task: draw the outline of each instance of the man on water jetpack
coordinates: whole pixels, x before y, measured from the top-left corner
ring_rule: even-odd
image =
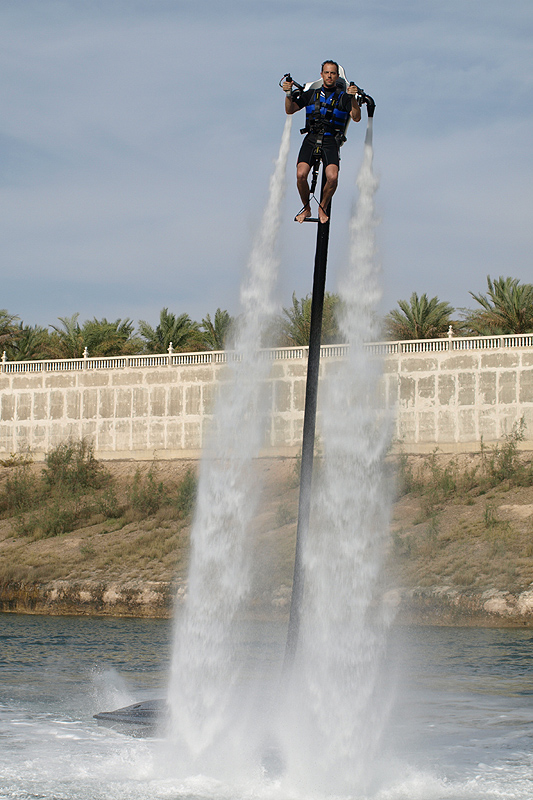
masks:
[[[360,104],[365,94],[354,84],[347,86],[345,78],[339,75],[339,66],[336,62],[327,60],[322,65],[321,73],[322,85],[317,82],[304,91],[287,75],[280,85],[286,94],[285,109],[287,114],[291,115],[305,107],[306,111],[306,125],[302,132],[307,134],[304,139],[297,159],[297,187],[304,207],[294,219],[301,223],[311,216],[308,178],[314,159],[318,151],[324,165],[326,183],[318,210],[318,218],[322,224],[328,221],[326,210],[337,187],[340,158],[339,150],[345,139],[344,133],[349,120],[359,122],[361,118]]]

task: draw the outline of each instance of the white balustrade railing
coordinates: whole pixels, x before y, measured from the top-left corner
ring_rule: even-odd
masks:
[[[82,358],[17,361],[8,361],[4,352],[0,364],[0,371],[7,374],[99,370],[112,370],[130,368],[151,368],[181,366],[197,366],[228,363],[240,360],[242,355],[233,351],[214,351],[183,353],[175,353],[170,346],[168,354],[153,354],[107,357],[89,357],[86,350]],[[526,334],[510,334],[497,336],[455,337],[449,334],[444,338],[421,340],[407,340],[391,342],[373,342],[365,343],[365,348],[373,355],[385,356],[398,355],[416,355],[442,352],[488,350],[533,347],[533,333]],[[302,359],[308,356],[308,346],[296,346],[267,349],[260,351],[260,357],[273,361]],[[342,358],[348,353],[349,344],[321,345],[321,358]]]

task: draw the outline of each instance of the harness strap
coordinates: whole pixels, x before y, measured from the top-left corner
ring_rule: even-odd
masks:
[[[342,120],[347,116],[346,112],[342,112],[338,110],[338,102],[344,91],[337,85],[331,94],[326,98],[324,87],[316,89],[314,95],[314,105],[308,104],[306,112],[307,117],[305,126],[300,133],[323,133],[334,136],[343,141],[343,131],[338,130]]]
[[[321,101],[320,97],[321,93],[322,90],[320,88],[316,90],[315,95],[315,100],[313,118],[317,120],[321,119],[320,118],[320,111]]]
[[[330,95],[328,99],[326,99],[324,89],[318,89],[315,100],[315,108],[314,115],[319,119],[323,118],[327,122],[331,121],[340,96],[340,89],[336,85],[334,93]],[[323,116],[320,112],[321,98],[322,93],[324,96],[324,102],[325,112]]]

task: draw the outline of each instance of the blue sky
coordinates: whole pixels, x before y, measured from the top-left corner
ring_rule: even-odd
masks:
[[[287,70],[300,82],[317,79],[322,60],[333,57],[377,102],[374,126],[375,168],[381,182],[377,198],[381,222],[378,235],[383,269],[384,313],[413,292],[433,294],[459,308],[473,304],[468,291],[485,291],[487,274],[533,281],[533,66],[533,7],[530,0],[423,0],[283,0],[203,1],[157,0],[0,0],[0,175],[2,286],[0,305],[30,324],[53,324],[59,315],[156,320],[163,305],[199,320],[219,306],[237,314],[240,280],[261,214],[284,123],[283,96],[277,82]],[[293,289],[301,297],[311,290],[315,228],[291,222],[300,205],[294,183],[294,167],[300,139],[300,119],[294,121],[281,245],[280,303],[288,306]],[[328,282],[331,291],[347,251],[347,227],[363,145],[366,117],[352,128],[343,150],[340,184],[333,206]]]

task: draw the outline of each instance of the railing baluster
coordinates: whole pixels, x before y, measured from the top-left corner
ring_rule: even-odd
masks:
[[[210,351],[187,353],[177,353],[173,351],[166,354],[142,354],[130,356],[102,357],[90,357],[86,352],[82,358],[72,359],[55,359],[8,362],[4,353],[0,364],[2,372],[7,374],[90,370],[111,370],[131,368],[186,366],[196,366],[210,364],[224,364],[242,359],[242,354],[232,351]],[[533,333],[531,334],[512,334],[501,336],[469,337],[451,337],[423,340],[408,340],[389,342],[368,342],[363,345],[372,355],[380,356],[468,350],[487,350],[517,347],[533,347]],[[307,358],[308,348],[304,346],[275,348],[262,351],[260,357],[273,361]],[[321,358],[341,358],[347,355],[349,344],[321,345]]]

